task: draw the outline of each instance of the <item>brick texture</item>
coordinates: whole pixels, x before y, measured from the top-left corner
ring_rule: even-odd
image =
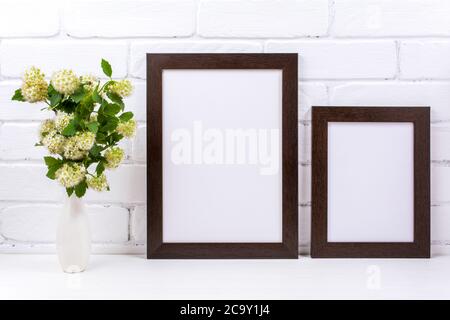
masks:
[[[126,105],[135,115],[138,125],[136,137],[123,144],[127,157],[123,166],[108,173],[111,191],[106,193],[89,192],[86,198],[96,252],[145,252],[146,234],[146,131],[152,124],[146,124],[146,53],[260,53],[291,52],[299,54],[299,232],[301,253],[309,253],[311,206],[311,107],[315,105],[431,105],[432,129],[432,237],[434,245],[445,246],[450,244],[450,21],[450,2],[446,0],[139,0],[41,0],[5,0],[0,2],[0,178],[0,252],[47,252],[53,247],[56,220],[64,194],[63,189],[45,177],[46,169],[41,159],[45,151],[34,146],[40,121],[52,116],[52,112],[41,112],[42,104],[31,105],[10,101],[12,94],[21,84],[20,78],[25,68],[34,65],[42,68],[48,78],[59,68],[73,68],[77,74],[91,73],[103,77],[99,62],[103,57],[112,63],[114,78],[130,78],[135,86],[134,94],[126,100]]]

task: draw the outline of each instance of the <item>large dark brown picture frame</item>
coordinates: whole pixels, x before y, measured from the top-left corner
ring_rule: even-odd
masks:
[[[297,54],[147,54],[147,204],[147,258],[154,259],[227,258],[298,258],[298,119],[297,115],[298,101],[298,61]],[[168,69],[274,69],[282,70],[282,113],[281,117],[282,137],[281,147],[282,187],[282,242],[278,243],[163,243],[163,186],[162,149],[163,102],[162,93],[162,72]]]
[[[313,107],[312,112],[312,229],[311,254],[313,258],[430,258],[430,111],[429,107]],[[414,151],[413,160],[414,181],[413,192],[414,221],[413,242],[328,242],[327,236],[328,166],[328,122],[412,122],[414,127],[413,140],[413,147]]]

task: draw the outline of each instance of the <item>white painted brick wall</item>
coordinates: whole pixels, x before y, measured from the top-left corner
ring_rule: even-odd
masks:
[[[21,120],[25,120],[29,121],[36,120],[40,120],[48,118],[53,114],[49,111],[45,112],[39,110],[46,106],[42,103],[37,103],[31,108],[27,107],[22,102],[11,101],[11,98],[15,90],[20,87],[22,81],[13,80],[9,81],[0,81],[0,101],[1,105],[0,110],[0,121]],[[1,51],[1,44],[0,49]],[[1,65],[1,58],[0,63]]]
[[[91,73],[98,76],[104,75],[99,65],[102,58],[107,59],[114,67],[114,77],[123,77],[127,75],[127,67],[128,47],[126,41],[84,40],[35,40],[21,39],[19,40],[3,40],[0,47],[0,65],[2,76],[18,78],[22,75],[24,68],[33,65],[40,66],[44,73],[50,77],[53,72],[62,68],[70,68],[79,73]]]
[[[400,77],[404,79],[449,79],[450,66],[450,62],[448,58],[450,54],[450,41],[438,40],[440,41],[405,41],[401,43],[400,50]]]
[[[257,53],[262,52],[262,45],[256,42],[244,41],[160,41],[136,41],[131,44],[130,65],[130,72],[133,77],[144,79],[146,78],[146,53]]]
[[[265,52],[293,52],[299,54],[299,75],[301,79],[349,79],[353,78],[364,79],[373,79],[377,78],[388,79],[394,78],[397,70],[396,55],[396,47],[395,42],[391,40],[385,41],[360,41],[309,40],[305,41],[268,41],[265,48]]]
[[[335,6],[335,12],[333,34],[338,37],[380,37],[384,36],[388,37],[397,36],[450,36],[450,2],[438,0],[342,0],[334,0]]]
[[[110,38],[123,37],[147,37],[151,36],[162,37],[168,37],[191,36],[195,32],[196,24],[196,4],[195,0],[161,0],[153,1],[131,0],[101,1],[81,0],[71,1],[67,3],[64,12],[64,28],[68,35],[76,37],[106,37]]]
[[[131,225],[132,239],[135,243],[139,245],[146,244],[147,228],[147,220],[146,218],[147,214],[146,209],[147,211],[147,206],[136,206],[132,213],[131,217]]]
[[[311,184],[311,137],[310,110],[312,105],[428,105],[432,107],[432,236],[434,248],[450,248],[450,18],[450,2],[445,0],[140,0],[2,0],[0,4],[0,178],[0,252],[54,252],[55,223],[63,193],[57,185],[45,177],[45,168],[41,160],[42,150],[34,147],[38,122],[50,115],[40,111],[41,105],[28,105],[9,101],[13,92],[19,85],[23,70],[30,65],[39,65],[49,77],[58,68],[69,67],[80,73],[93,73],[101,76],[100,59],[106,57],[113,65],[115,78],[130,77],[135,85],[135,94],[127,100],[127,106],[134,112],[139,123],[136,138],[125,145],[128,157],[125,165],[110,174],[111,192],[102,194],[90,192],[86,198],[92,226],[95,252],[143,252],[146,238],[146,94],[145,53],[170,52],[299,52],[299,175],[300,249],[303,254],[309,252]]]
[[[311,120],[311,107],[315,105],[317,106],[324,105],[328,105],[328,88],[324,83],[304,82],[299,83],[299,120]]]
[[[38,138],[37,134],[39,131],[40,123],[16,123],[8,122],[0,126],[0,160],[19,160],[40,159],[47,154],[45,148],[39,147],[29,148],[33,145],[38,142]]]
[[[300,36],[321,36],[325,35],[328,29],[328,0],[317,0],[313,1],[307,0],[268,0],[264,1],[244,0],[205,0],[200,2],[198,28],[199,35],[206,37],[222,37],[237,38],[241,37],[268,38],[273,37],[288,38]]]
[[[448,227],[450,224],[450,211],[448,206],[434,206],[431,211],[432,213],[432,221],[431,236],[435,243],[443,242],[449,244],[450,233],[450,229]]]
[[[59,33],[60,26],[60,18],[59,13],[61,0],[43,0],[39,1],[31,0],[2,0],[0,14],[0,38],[13,37],[38,37],[53,36]]]
[[[58,216],[62,209],[62,205],[47,205],[37,204],[35,205],[13,205],[3,210],[0,214],[0,231],[4,238],[10,241],[16,241],[32,243],[35,242],[41,243],[54,242],[56,235],[51,231],[56,229]],[[128,241],[129,212],[126,208],[120,207],[95,205],[87,206],[87,211],[91,229],[93,242],[120,243],[124,243]]]
[[[146,126],[142,125],[137,128],[137,131],[133,148],[133,152],[132,156],[133,160],[140,162],[145,162],[146,160]]]
[[[398,82],[369,82],[359,83],[355,82],[336,85],[331,89],[330,100],[330,105],[370,105],[374,106],[391,105],[403,106],[420,105],[431,106],[431,117],[433,122],[450,120],[450,96],[449,83],[443,82],[431,82],[427,81],[413,82],[406,81]]]
[[[445,125],[434,125],[431,129],[431,159],[435,161],[448,161],[450,158],[450,148],[449,144],[450,138],[450,128]]]

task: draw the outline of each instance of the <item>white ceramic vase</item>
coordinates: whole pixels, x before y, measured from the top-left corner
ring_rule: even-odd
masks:
[[[59,261],[64,272],[71,273],[83,272],[87,267],[90,254],[91,242],[89,222],[85,207],[84,201],[74,195],[66,198],[65,203],[61,212],[58,220],[56,244]]]

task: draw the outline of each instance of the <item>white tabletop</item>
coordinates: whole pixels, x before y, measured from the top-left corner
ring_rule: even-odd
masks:
[[[38,255],[4,254],[0,256],[0,299],[336,299],[354,298],[359,299],[394,299],[398,298],[411,299],[421,298],[428,299],[450,298],[450,256],[436,256],[429,260],[409,259],[312,259],[308,257],[301,257],[297,260],[146,260],[143,256],[123,255],[92,255],[89,267],[83,274],[65,274],[60,270],[56,255]]]

